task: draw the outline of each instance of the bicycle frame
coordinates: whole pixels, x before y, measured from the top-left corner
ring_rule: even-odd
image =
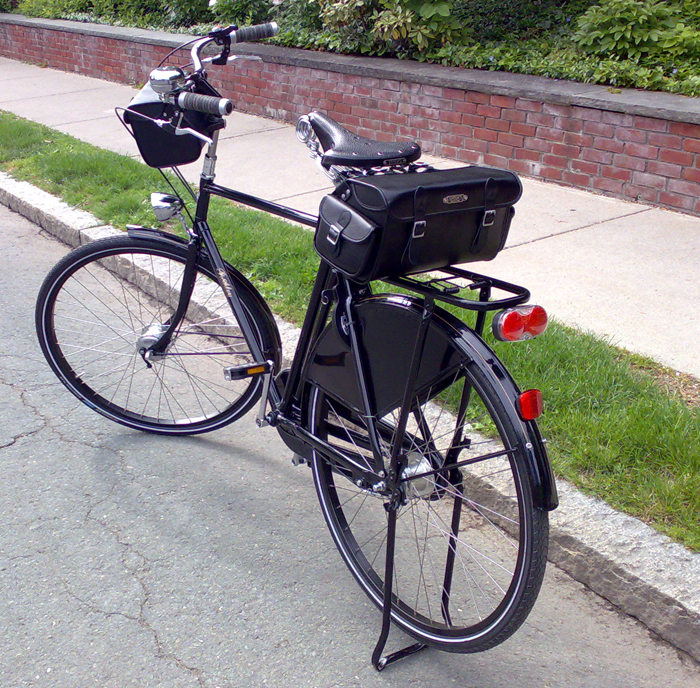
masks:
[[[494,279],[455,269],[447,270],[458,277],[468,277],[479,294],[477,301],[466,301],[454,295],[454,288],[442,288],[407,277],[398,277],[388,282],[423,296],[418,327],[405,329],[414,340],[405,337],[411,352],[407,378],[395,382],[404,386],[395,426],[388,428],[373,407],[373,383],[365,353],[372,348],[372,341],[363,341],[355,312],[356,302],[372,294],[370,287],[350,281],[321,260],[291,366],[284,378],[273,383],[274,371],[272,361],[267,361],[236,288],[231,280],[208,223],[208,213],[211,197],[218,196],[311,227],[317,227],[318,217],[214,183],[219,130],[215,131],[205,156],[190,236],[188,256],[179,303],[167,330],[151,348],[153,352],[165,349],[187,310],[199,250],[205,249],[254,360],[250,374],[263,375],[262,399],[257,419],[258,426],[273,425],[295,454],[295,463],[313,461],[315,451],[336,470],[340,470],[362,489],[373,492],[386,500],[387,530],[382,629],[372,657],[376,670],[427,647],[420,642],[383,657],[391,622],[393,570],[397,512],[405,499],[403,483],[439,473],[454,472],[474,459],[459,460],[456,448],[462,440],[459,433],[452,438],[446,465],[402,479],[407,459],[402,450],[424,348],[437,298],[477,312],[473,333],[480,338],[485,324],[486,311],[513,306],[528,301],[529,293],[526,289]],[[372,468],[359,465],[337,448],[308,431],[305,405],[307,398],[306,382],[316,344],[327,325],[333,306],[337,333],[348,345],[361,398],[362,418],[366,425]],[[544,446],[528,445],[538,477],[533,481],[541,492],[540,505],[547,510],[556,507],[556,492]],[[442,594],[442,616],[449,622],[449,602],[455,551],[452,544],[445,570]],[[463,418],[471,393],[471,387],[465,383],[457,413],[458,418]],[[382,453],[381,432],[393,434],[393,448],[389,458]],[[490,302],[491,290],[495,287],[510,293],[508,298]],[[455,503],[451,542],[457,538],[454,523],[459,521],[461,502],[459,498]]]

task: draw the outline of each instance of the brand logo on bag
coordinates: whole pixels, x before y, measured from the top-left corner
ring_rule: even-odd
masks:
[[[455,194],[448,196],[444,197],[443,202],[445,204],[453,204],[462,203],[468,200],[468,194]]]

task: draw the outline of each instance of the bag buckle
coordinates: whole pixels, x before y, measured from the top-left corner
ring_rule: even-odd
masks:
[[[496,214],[496,210],[493,209],[485,211],[482,223],[482,227],[489,227],[493,225],[495,221]]]
[[[419,221],[415,221],[413,227],[411,238],[414,239],[422,238],[425,234],[426,224],[426,220],[421,220]]]
[[[333,224],[329,226],[328,233],[326,238],[331,245],[336,246],[340,237],[343,229]]]

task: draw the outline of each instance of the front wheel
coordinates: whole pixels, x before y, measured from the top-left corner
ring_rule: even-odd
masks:
[[[449,328],[436,314],[430,341],[440,350],[425,351],[424,360],[437,353],[441,361],[449,361],[449,368],[436,372],[432,380],[420,379],[421,389],[412,402],[410,420],[401,453],[406,457],[401,482],[405,497],[397,516],[392,608],[392,620],[405,631],[425,643],[452,652],[474,652],[488,649],[506,640],[524,621],[537,598],[545,568],[548,540],[548,513],[535,505],[522,426],[513,409],[507,408],[498,389],[501,382],[462,338],[449,336]],[[314,452],[313,471],[319,500],[334,541],[359,584],[377,606],[383,605],[387,525],[386,498],[364,485],[359,487],[341,468],[335,468],[318,452]],[[369,466],[371,456],[366,420],[352,403],[344,403],[342,392],[327,385],[314,387],[310,393],[310,430],[337,448],[357,465]],[[397,321],[398,311],[390,304],[379,304],[374,310],[357,308],[364,337],[372,336],[373,328]],[[386,466],[391,452],[399,409],[394,408],[379,417],[378,426]],[[384,373],[400,357],[393,347],[383,357],[369,353],[375,371],[381,363]],[[406,379],[396,371],[396,380]]]
[[[125,235],[92,242],[71,252],[54,267],[45,280],[39,294],[36,311],[36,326],[41,349],[58,378],[85,404],[114,421],[136,429],[163,434],[192,434],[210,431],[228,424],[246,413],[261,393],[261,377],[253,377],[237,381],[226,381],[224,369],[254,361],[207,257],[200,255],[195,284],[187,312],[166,351],[146,361],[141,353],[163,333],[178,305],[187,247],[170,241],[136,238]],[[279,339],[273,319],[249,285],[229,267],[232,277],[265,355],[278,366],[280,354]]]

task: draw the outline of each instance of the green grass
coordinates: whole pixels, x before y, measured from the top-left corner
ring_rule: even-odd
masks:
[[[553,323],[543,337],[516,345],[490,341],[522,388],[538,387],[545,397],[545,413],[541,420],[556,472],[589,493],[603,498],[613,506],[642,519],[695,551],[700,551],[700,409],[689,409],[683,402],[665,392],[635,364],[635,358],[593,337]],[[98,149],[47,128],[0,112],[0,166],[17,178],[27,180],[117,227],[130,223],[152,224],[152,215],[148,199],[151,191],[167,189],[159,173],[129,158]],[[215,199],[209,216],[224,256],[253,280],[277,314],[299,324],[319,261],[312,248],[311,233],[286,222]]]

